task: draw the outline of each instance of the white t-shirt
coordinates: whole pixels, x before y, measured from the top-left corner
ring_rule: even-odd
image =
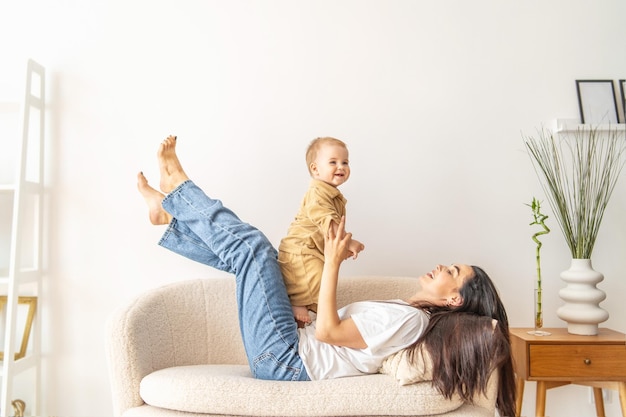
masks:
[[[299,352],[307,372],[311,380],[318,380],[377,373],[384,359],[388,356],[414,343],[424,331],[428,323],[428,317],[424,311],[414,307],[401,300],[391,300],[387,301],[366,301],[353,303],[339,310],[339,317],[343,319],[351,317],[356,325],[368,347],[364,349],[358,349],[336,346],[318,341],[315,337],[315,322],[299,330]]]

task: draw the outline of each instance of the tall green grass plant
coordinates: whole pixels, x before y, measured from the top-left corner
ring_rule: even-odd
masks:
[[[626,128],[618,126],[603,130],[590,126],[581,126],[576,131],[556,134],[549,130],[541,129],[536,136],[524,136],[524,143],[557,222],[563,233],[573,259],[591,259],[592,253],[606,208],[626,160]]]

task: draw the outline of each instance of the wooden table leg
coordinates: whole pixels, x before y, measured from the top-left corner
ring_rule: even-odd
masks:
[[[515,415],[516,417],[520,417],[521,415],[524,391],[525,382],[523,378],[516,378],[516,406]]]
[[[545,417],[546,395],[546,391],[549,389],[558,387],[570,384],[570,381],[537,381],[536,394],[536,417]]]
[[[622,415],[622,417],[626,417],[626,382],[623,381],[618,383],[619,396],[620,400]]]
[[[545,415],[546,394],[547,388],[547,381],[537,381],[536,392],[536,408],[535,417],[544,417]]]
[[[593,390],[594,400],[596,411],[596,413],[597,417],[605,417],[605,412],[604,408],[603,395],[602,388],[594,387]]]

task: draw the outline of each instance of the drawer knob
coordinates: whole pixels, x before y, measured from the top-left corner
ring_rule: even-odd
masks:
[[[591,360],[587,358],[585,360],[584,358],[584,362],[586,365],[590,365],[591,364]]]

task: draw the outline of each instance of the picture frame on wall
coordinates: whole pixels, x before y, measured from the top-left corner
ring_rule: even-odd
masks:
[[[626,80],[619,80],[619,90],[622,97],[622,123],[626,123]]]
[[[576,80],[576,84],[579,104],[581,123],[586,124],[614,124],[618,123],[618,115],[616,95],[613,80]]]

